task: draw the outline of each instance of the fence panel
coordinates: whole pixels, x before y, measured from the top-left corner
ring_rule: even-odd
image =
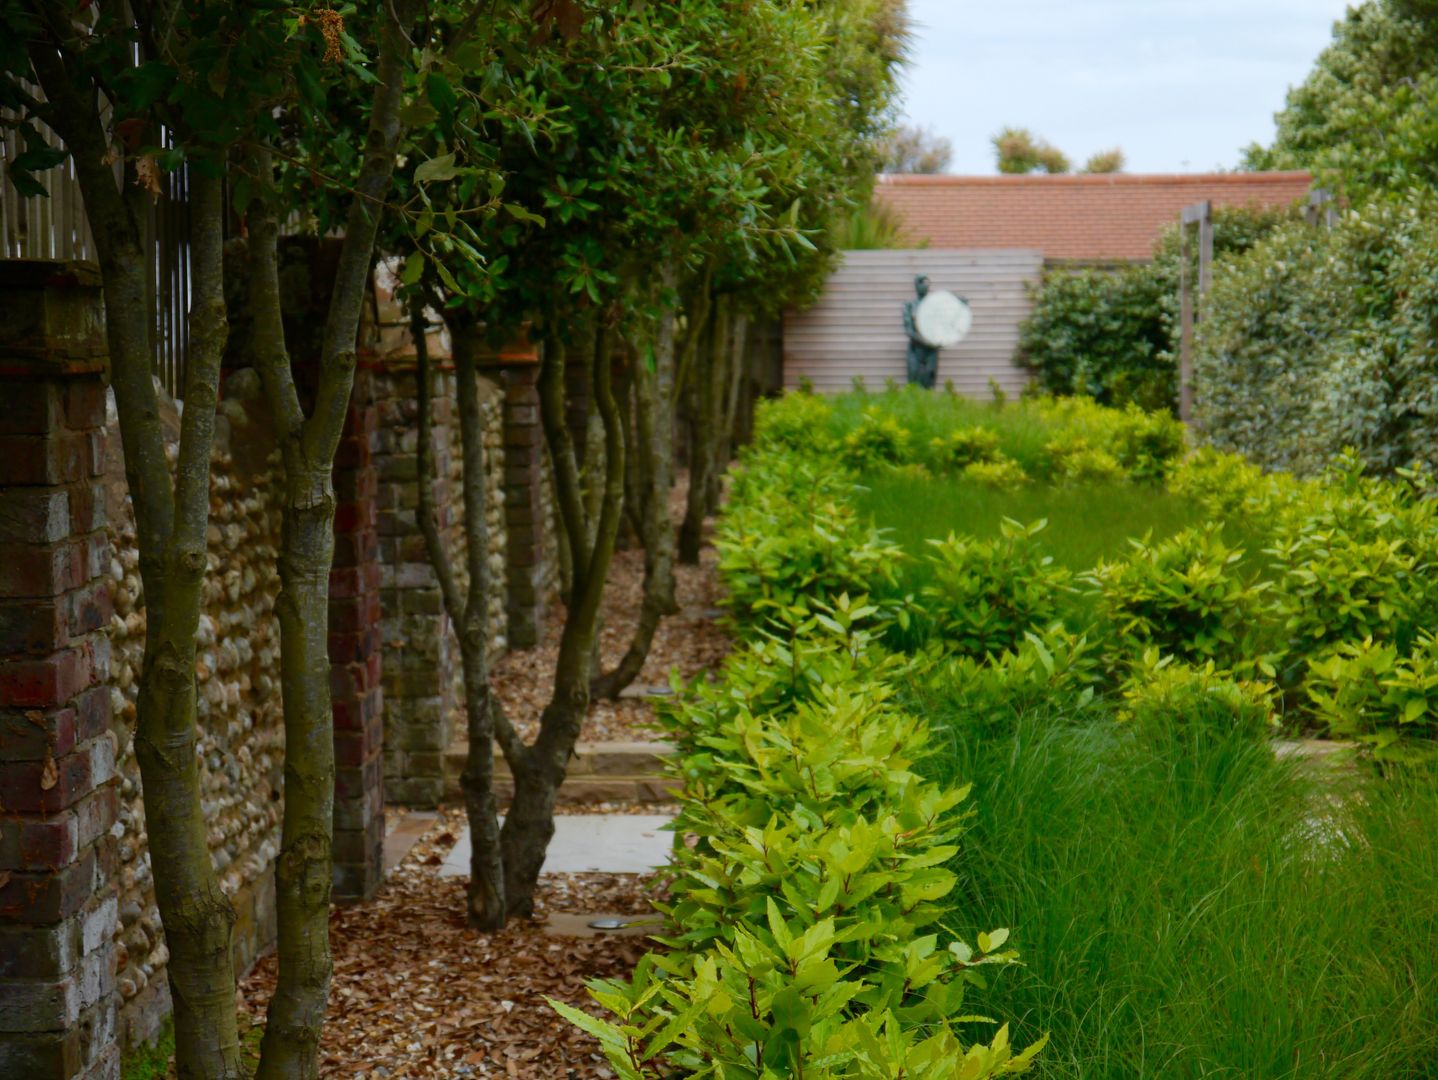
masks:
[[[953,291],[969,301],[973,314],[973,327],[964,342],[939,352],[938,383],[951,379],[960,394],[982,398],[990,397],[990,379],[1008,393],[1017,393],[1030,381],[1028,371],[1013,364],[1019,325],[1032,307],[1027,285],[1039,282],[1045,265],[1042,251],[1021,249],[924,249],[844,252],[844,262],[829,279],[818,303],[803,311],[786,313],[784,325],[784,382],[792,389],[806,376],[820,392],[848,391],[855,377],[862,377],[869,389],[880,389],[887,378],[905,382],[907,345],[902,319],[902,304],[914,298],[913,280],[917,274],[929,274],[932,289]]]

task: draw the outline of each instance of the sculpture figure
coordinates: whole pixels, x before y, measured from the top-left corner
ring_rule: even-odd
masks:
[[[919,304],[929,293],[929,277],[923,274],[916,276],[914,283],[916,298],[905,303],[903,309],[904,328],[909,341],[907,356],[907,382],[932,390],[936,381],[938,358],[938,348],[925,341],[918,333],[915,322],[915,313]]]

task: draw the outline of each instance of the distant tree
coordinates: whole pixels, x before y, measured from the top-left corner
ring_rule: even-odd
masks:
[[[951,162],[953,150],[950,140],[932,133],[925,128],[902,125],[892,131],[881,143],[882,158],[879,171],[894,174],[933,174],[945,172]]]
[[[1284,108],[1276,114],[1276,137],[1270,146],[1250,145],[1244,152],[1243,166],[1250,169],[1309,169],[1324,183],[1352,199],[1417,187],[1438,187],[1438,62],[1438,4],[1431,0],[1369,0],[1352,8],[1334,26],[1332,42],[1320,54],[1307,78],[1289,92]]]
[[[1126,162],[1125,154],[1121,148],[1115,147],[1108,150],[1097,152],[1091,156],[1080,171],[1085,174],[1109,174],[1122,172]]]
[[[999,172],[1006,174],[1026,174],[1037,172],[1052,174],[1064,174],[1071,170],[1071,162],[1061,151],[1025,128],[1006,127],[991,138],[995,150]]]

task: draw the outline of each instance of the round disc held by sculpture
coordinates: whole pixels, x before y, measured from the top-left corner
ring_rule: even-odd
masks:
[[[920,301],[914,312],[914,326],[918,334],[929,346],[942,348],[957,344],[967,336],[972,323],[972,312],[967,302],[950,291],[930,292]]]

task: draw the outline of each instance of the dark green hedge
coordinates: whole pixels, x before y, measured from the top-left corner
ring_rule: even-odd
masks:
[[[1216,276],[1196,359],[1197,419],[1205,439],[1217,447],[1240,451],[1263,465],[1311,473],[1322,467],[1346,446],[1353,446],[1369,471],[1384,473],[1416,463],[1438,464],[1438,198],[1417,196],[1401,204],[1375,202],[1346,214],[1331,231],[1294,224],[1284,226],[1242,258],[1223,264]]]
[[[1176,225],[1163,233],[1150,263],[1111,269],[1055,269],[1047,273],[1035,296],[1034,310],[1022,325],[1018,361],[1032,368],[1042,389],[1052,394],[1089,396],[1103,404],[1118,406],[1134,403],[1146,409],[1175,408],[1177,399],[1176,355],[1179,314],[1180,245]],[[1245,252],[1292,214],[1255,208],[1220,208],[1215,211],[1215,261]]]

